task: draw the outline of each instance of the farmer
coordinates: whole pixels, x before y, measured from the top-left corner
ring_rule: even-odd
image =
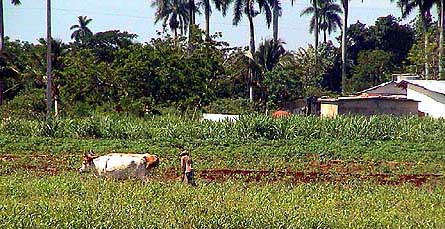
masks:
[[[195,185],[194,178],[194,172],[192,166],[193,162],[189,154],[186,150],[184,150],[179,154],[180,160],[181,169],[182,175],[182,180],[184,183],[185,184]]]

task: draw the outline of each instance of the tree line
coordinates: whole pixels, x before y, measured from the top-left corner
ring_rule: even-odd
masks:
[[[392,72],[411,72],[419,74],[427,79],[442,79],[443,8],[440,1],[398,1],[404,18],[418,9],[419,13],[414,23],[403,25],[393,16],[379,17],[373,26],[368,26],[358,22],[348,26],[348,1],[322,0],[310,0],[311,5],[299,13],[303,16],[310,15],[310,32],[314,34],[314,45],[296,50],[287,50],[278,33],[279,18],[282,14],[281,2],[277,0],[205,0],[201,1],[187,0],[154,0],[150,5],[156,8],[155,23],[161,22],[164,28],[159,37],[145,44],[139,44],[134,41],[137,35],[119,31],[106,31],[94,33],[87,27],[93,20],[85,16],[78,16],[78,24],[71,26],[73,42],[64,43],[59,40],[51,40],[53,49],[51,59],[55,70],[53,74],[55,78],[52,88],[57,112],[61,106],[77,111],[83,107],[127,104],[132,101],[146,107],[171,104],[182,106],[204,106],[219,99],[248,97],[265,107],[272,106],[276,107],[285,102],[303,96],[354,92],[388,80]],[[5,99],[12,104],[21,100],[35,98],[46,80],[44,54],[47,45],[45,39],[40,39],[38,44],[4,39],[3,22],[1,28],[1,54],[0,103]],[[237,26],[245,15],[249,24],[250,40],[248,48],[230,47],[221,38],[221,33],[210,34],[210,16],[213,6],[225,15],[233,7],[233,24]],[[263,14],[268,26],[272,24],[273,38],[262,42],[255,48],[255,29],[253,18]],[[342,33],[337,39],[342,47],[335,47],[327,36],[340,28]],[[203,31],[196,24],[196,15],[204,10],[205,26]],[[437,22],[430,12],[435,5],[438,10]],[[323,34],[323,41],[319,42],[319,34]],[[20,1],[15,0],[12,4],[19,5]]]

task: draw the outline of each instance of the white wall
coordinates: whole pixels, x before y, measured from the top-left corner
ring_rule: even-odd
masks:
[[[421,87],[416,86],[408,83],[407,94],[407,98],[419,101],[418,107],[419,111],[424,112],[426,115],[438,118],[439,117],[445,117],[445,95],[427,90]]]

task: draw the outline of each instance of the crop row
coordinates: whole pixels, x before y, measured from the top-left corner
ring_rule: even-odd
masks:
[[[41,119],[28,120],[11,118],[2,120],[0,124],[1,133],[9,135],[37,137],[99,138],[120,139],[150,139],[156,141],[163,141],[194,142],[199,141],[212,142],[220,144],[238,142],[244,142],[261,139],[272,140],[312,139],[331,138],[349,140],[359,139],[368,140],[434,141],[445,139],[445,120],[428,118],[379,116],[365,117],[352,116],[329,119],[314,117],[295,116],[288,118],[275,119],[264,115],[241,116],[238,122],[204,122],[176,116],[164,116],[148,118],[123,117],[119,116],[96,116],[85,118],[57,118],[49,120]]]
[[[187,188],[177,183],[150,182],[146,184],[136,181],[117,182],[76,176],[69,172],[62,176],[30,177],[24,174],[0,177],[0,195],[4,197],[0,205],[0,228],[50,228],[54,227],[69,228],[113,228],[117,227],[130,228],[280,228],[428,228],[443,228],[445,224],[444,217],[445,209],[444,188],[434,186],[419,188],[410,185],[396,186],[382,186],[371,183],[362,183],[352,182],[347,185],[325,184],[247,184],[231,181],[223,183],[201,184],[193,188]]]

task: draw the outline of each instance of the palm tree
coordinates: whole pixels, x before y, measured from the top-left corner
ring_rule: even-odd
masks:
[[[212,14],[212,10],[211,3],[212,1],[215,5],[216,9],[222,12],[223,16],[226,16],[226,14],[228,6],[233,0],[202,0],[202,5],[204,9],[205,21],[205,31],[207,39],[211,38],[210,37],[210,15]]]
[[[87,16],[78,16],[78,20],[79,24],[77,25],[72,25],[70,28],[70,30],[74,30],[74,31],[71,36],[71,39],[73,39],[77,42],[85,42],[86,39],[90,38],[93,34],[91,30],[87,27],[90,22],[91,24],[92,19],[87,19]]]
[[[329,35],[333,32],[337,31],[337,28],[341,27],[342,25],[340,14],[343,12],[341,8],[338,4],[335,3],[335,0],[322,0],[324,1],[320,1],[320,29],[323,30],[324,36],[324,43],[328,42],[327,41],[327,34],[330,34]]]
[[[269,4],[266,0],[235,0],[234,5],[234,13],[233,24],[238,25],[243,15],[247,16],[249,24],[250,37],[249,54],[251,60],[252,60],[255,52],[255,36],[253,18],[261,13],[254,8],[256,2],[260,11],[264,11],[266,18],[266,22],[270,27],[271,19],[271,12]],[[250,73],[250,77],[249,97],[252,102],[253,100],[253,92],[252,81],[254,77],[254,72],[252,69]]]
[[[285,44],[284,42],[280,40],[276,41],[272,40],[267,40],[263,42],[259,45],[258,49],[255,55],[255,58],[259,66],[261,66],[263,72],[267,72],[272,70],[276,67],[279,62],[281,57],[282,57],[287,53],[283,45]]]
[[[260,98],[265,102],[267,101],[267,86],[263,84],[265,75],[268,72],[273,70],[278,64],[283,56],[288,55],[284,47],[284,43],[280,40],[276,41],[273,39],[264,41],[260,44],[254,58],[255,60],[255,67],[258,71],[257,78],[255,81],[257,86],[261,89],[261,94]]]
[[[439,39],[439,79],[445,79],[443,71],[443,51],[444,33],[444,0],[440,0],[439,7],[438,5],[439,11],[439,20],[440,20],[438,24],[439,26],[439,34],[440,32]]]
[[[4,50],[4,27],[3,10],[3,0],[0,0],[0,52],[1,54]],[[16,5],[16,6],[21,4],[21,1],[19,0],[11,0],[11,4]]]
[[[47,89],[46,87],[47,110],[46,117],[49,118],[52,113],[52,94],[53,96],[52,89],[52,57],[51,59],[52,53],[51,46],[52,42],[51,33],[51,0],[47,0],[47,72],[46,70],[47,76]]]
[[[327,41],[327,33],[331,34],[332,31],[336,31],[337,27],[341,27],[342,23],[341,22],[341,17],[338,15],[342,13],[341,7],[337,4],[336,4],[334,0],[316,0],[319,13],[316,19],[315,14],[316,9],[312,6],[309,7],[302,11],[301,16],[308,15],[313,15],[310,22],[310,27],[309,29],[310,33],[314,33],[315,28],[317,23],[319,27],[319,34],[322,30],[324,33],[324,43],[328,42]]]
[[[3,0],[0,0],[0,57],[3,58],[5,57],[3,53],[4,51],[4,27],[3,8]],[[2,78],[1,77],[3,76],[0,76],[0,106],[3,102],[3,95],[4,83]],[[20,0],[11,0],[11,4],[16,5],[16,6],[21,4]]]
[[[341,42],[342,62],[342,84],[341,82],[343,93],[347,80],[346,70],[347,50],[347,44],[346,40],[347,34],[348,21],[349,5],[349,1],[351,0],[341,0],[341,3],[343,7],[343,18],[342,35]]]
[[[269,4],[272,8],[273,9],[272,13],[273,17],[272,21],[273,29],[273,38],[275,42],[278,42],[278,24],[279,18],[282,14],[282,11],[281,4],[280,0],[269,0]]]
[[[424,74],[426,79],[430,78],[429,77],[429,67],[427,62],[428,56],[427,50],[429,41],[428,40],[428,20],[431,16],[430,11],[434,4],[437,0],[398,0],[397,4],[401,9],[402,13],[402,17],[405,18],[409,16],[416,8],[419,10],[420,17],[422,22],[422,27],[424,35],[424,43],[425,61]],[[390,0],[393,1],[395,0]]]
[[[192,39],[193,33],[192,35],[193,28],[195,24],[195,20],[196,8],[195,1],[193,0],[188,0],[188,4],[187,5],[189,13],[189,43]]]
[[[155,24],[162,20],[164,29],[168,26],[173,33],[176,38],[178,34],[178,29],[180,29],[180,35],[184,35],[188,25],[189,21],[188,3],[184,0],[154,0],[151,5],[152,7],[156,7],[155,20]]]
[[[310,32],[312,33],[314,30],[315,40],[315,45],[314,43],[315,51],[315,60],[314,60],[317,65],[318,61],[318,53],[319,33],[319,20],[314,20],[319,18],[319,11],[318,2],[321,0],[310,0],[310,2],[312,5],[312,6],[305,9],[300,15],[301,16],[308,14],[312,14],[313,13],[314,15],[311,20]],[[292,0],[292,4],[293,4],[293,0]]]

